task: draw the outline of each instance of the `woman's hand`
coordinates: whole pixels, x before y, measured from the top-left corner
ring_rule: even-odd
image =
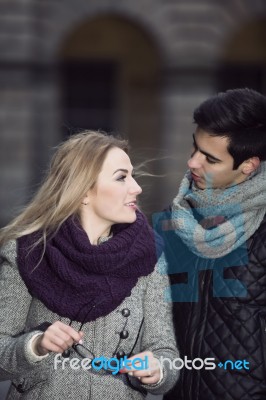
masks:
[[[33,342],[33,350],[35,354],[40,355],[45,355],[49,353],[49,352],[62,353],[69,348],[75,343],[79,343],[84,335],[84,332],[78,332],[70,326],[65,324],[60,321],[56,321],[48,327],[46,331],[41,335],[37,337]]]
[[[137,358],[141,358],[143,361],[142,365],[148,366],[146,367],[148,368],[139,370],[135,369],[134,369],[133,365],[132,368],[124,368],[118,372],[123,373],[127,373],[131,376],[133,376],[137,378],[144,384],[154,384],[158,383],[161,377],[161,371],[160,367],[159,360],[154,357],[152,352],[150,351],[146,351],[137,354],[127,360],[127,361],[129,365],[129,362]],[[136,363],[136,365],[141,365],[140,361],[139,363]],[[147,363],[143,362],[145,361],[145,357],[146,357]]]

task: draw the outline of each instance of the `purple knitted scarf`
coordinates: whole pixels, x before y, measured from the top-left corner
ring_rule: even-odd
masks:
[[[36,268],[41,256],[44,244],[35,247],[29,252],[30,247],[38,237],[36,233],[21,237],[17,240],[18,244],[17,260],[20,273],[31,295],[42,301],[47,308],[61,316],[84,323],[108,314],[121,304],[124,299],[131,294],[131,290],[136,284],[139,277],[146,276],[153,271],[157,260],[155,247],[154,234],[143,214],[137,211],[137,220],[131,224],[119,224],[112,226],[113,237],[100,245],[91,245],[85,232],[78,222],[72,216],[65,222],[54,237],[47,241],[44,257]]]

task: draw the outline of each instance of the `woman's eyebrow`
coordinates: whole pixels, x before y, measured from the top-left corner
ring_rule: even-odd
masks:
[[[126,173],[130,172],[126,169],[120,168],[116,170],[115,170],[113,174],[113,175],[118,172],[122,172]]]

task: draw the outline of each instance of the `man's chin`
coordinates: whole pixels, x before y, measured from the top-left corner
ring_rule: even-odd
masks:
[[[194,181],[194,185],[198,188],[196,189],[202,189],[200,190],[206,189],[206,184],[203,182],[198,182]]]

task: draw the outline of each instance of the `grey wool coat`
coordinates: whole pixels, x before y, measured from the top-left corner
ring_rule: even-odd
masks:
[[[101,371],[80,368],[72,369],[69,362],[73,357],[77,358],[77,353],[73,349],[68,360],[63,364],[64,357],[57,355],[58,359],[55,364],[55,353],[50,353],[46,358],[36,361],[29,350],[29,340],[40,330],[39,326],[46,322],[52,323],[58,319],[69,325],[69,319],[60,317],[49,310],[37,298],[32,298],[19,274],[16,263],[16,241],[10,241],[1,250],[0,281],[0,380],[12,380],[7,400],[56,400],[61,399],[98,400],[104,399],[139,400],[145,397],[140,391],[133,389],[128,383],[125,374],[114,375]],[[126,354],[130,353],[136,341],[135,354],[147,350],[151,350],[156,358],[163,356],[172,360],[178,356],[173,330],[172,322],[171,303],[167,303],[164,299],[164,288],[168,286],[168,278],[155,270],[148,276],[139,278],[137,285],[133,288],[130,296],[126,298],[118,308],[105,317],[101,317],[92,322],[86,323],[81,329],[85,333],[83,344],[92,351],[96,357],[104,356],[111,357],[119,342],[119,334],[124,326],[124,317],[120,311],[126,308],[130,310],[127,325],[129,335],[126,339],[120,340],[119,350],[123,350]],[[163,378],[161,382],[155,385],[141,385],[138,379],[128,376],[133,387],[141,387],[154,394],[162,394],[168,391],[174,384],[178,377],[177,370],[170,369],[168,361],[163,368]],[[71,325],[78,330],[81,323],[75,322]],[[140,330],[143,315],[144,321]]]

